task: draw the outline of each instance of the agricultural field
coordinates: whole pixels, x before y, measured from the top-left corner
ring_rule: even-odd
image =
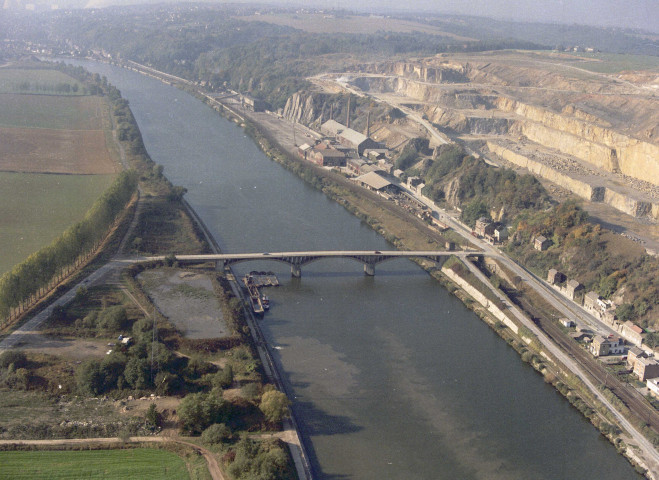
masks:
[[[135,448],[137,449],[77,451],[9,451],[0,453],[0,479],[50,479],[97,479],[116,478],[141,480],[152,479],[165,480],[169,479],[176,480],[190,478],[185,461],[176,454],[162,450]]]
[[[18,93],[35,94],[58,95],[80,95],[84,93],[84,88],[78,81],[63,73],[52,69],[28,68],[0,68],[0,93]],[[68,92],[65,86],[68,86]]]
[[[100,130],[63,130],[24,128],[6,128],[0,127],[0,171],[11,172],[18,172],[76,174],[88,175],[95,174],[108,174],[117,173],[120,167],[111,157],[107,147],[105,133]]]
[[[81,220],[97,198],[107,189],[121,169],[112,141],[108,106],[104,99],[96,96],[82,95],[84,88],[77,80],[56,70],[40,68],[36,65],[28,68],[0,68],[0,226],[0,248],[4,252],[0,259],[0,275],[36,251],[50,243],[72,225]]]
[[[364,16],[344,16],[338,17],[321,14],[270,14],[264,15],[241,16],[236,18],[245,21],[254,21],[270,23],[278,25],[287,26],[309,32],[320,33],[350,33],[359,32],[363,34],[373,34],[381,31],[406,33],[419,32],[449,37],[461,41],[473,41],[474,39],[447,32],[438,27],[401,19]]]
[[[114,179],[116,175],[48,175],[0,172],[0,247],[2,251],[0,258],[0,275],[35,251],[51,242],[71,225],[83,218],[86,212],[98,197],[100,192],[104,192]]]
[[[100,97],[92,96],[67,96],[0,94],[0,126],[11,127],[56,129],[83,130],[100,130],[104,127],[103,120],[109,121],[106,104]]]

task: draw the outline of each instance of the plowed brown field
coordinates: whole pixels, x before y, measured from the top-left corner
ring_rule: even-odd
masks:
[[[107,174],[119,172],[119,165],[112,160],[108,151],[105,134],[102,130],[64,130],[42,129],[0,128],[0,171],[43,173],[78,174]]]

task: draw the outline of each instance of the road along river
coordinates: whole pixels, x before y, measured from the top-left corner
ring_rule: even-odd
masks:
[[[376,267],[376,277],[365,277],[361,265],[349,259],[327,259],[303,267],[301,279],[291,279],[289,266],[273,262],[238,264],[237,274],[250,270],[275,270],[283,286],[267,291],[272,304],[261,325],[290,391],[301,430],[310,452],[316,479],[616,479],[639,478],[632,468],[594,428],[472,312],[408,260],[392,260]],[[322,250],[389,250],[390,246],[360,221],[266,157],[240,129],[191,96],[159,81],[110,65],[80,61],[80,65],[106,76],[128,99],[141,130],[147,150],[173,183],[188,188],[187,198],[226,253]]]

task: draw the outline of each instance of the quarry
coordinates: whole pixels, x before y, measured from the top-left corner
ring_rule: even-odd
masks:
[[[656,65],[644,70],[626,67],[622,61],[609,55],[567,53],[554,51],[532,52],[501,51],[497,52],[442,54],[427,58],[359,64],[347,71],[328,73],[310,78],[316,91],[299,93],[290,98],[283,113],[287,117],[309,125],[329,119],[328,109],[320,97],[327,94],[353,93],[376,105],[381,102],[400,109],[406,115],[394,121],[373,121],[368,127],[374,139],[394,150],[415,136],[425,136],[437,145],[439,136],[463,144],[470,153],[490,163],[532,173],[559,197],[572,194],[584,199],[584,208],[610,228],[644,244],[650,253],[656,252],[659,245],[659,75]],[[432,136],[429,126],[437,131]]]

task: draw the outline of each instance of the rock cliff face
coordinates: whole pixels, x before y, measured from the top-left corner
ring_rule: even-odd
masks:
[[[659,221],[659,201],[654,202],[636,197],[627,192],[618,190],[611,187],[599,185],[561,172],[551,166],[533,158],[529,155],[520,153],[496,142],[488,141],[487,146],[491,152],[513,164],[527,169],[535,175],[542,177],[568,189],[579,196],[590,201],[603,202],[623,212],[638,218],[648,217]]]
[[[633,138],[593,123],[584,119],[555,113],[543,108],[529,105],[501,96],[496,103],[500,110],[514,113],[530,122],[521,120],[517,126],[519,132],[536,142],[589,162],[598,167],[610,172],[620,172],[626,175],[659,185],[659,146]]]
[[[319,93],[307,94],[296,92],[286,102],[283,112],[284,118],[308,125],[320,120],[321,115],[325,106],[327,95]]]
[[[446,62],[439,65],[431,65],[414,62],[388,62],[375,67],[375,73],[386,74],[392,74],[401,77],[420,80],[424,82],[435,83],[467,83],[469,79],[466,74],[467,69],[463,64]]]
[[[458,133],[469,133],[477,135],[489,134],[504,135],[508,133],[514,123],[510,118],[497,117],[487,113],[469,112],[462,112],[455,109],[439,107],[429,107],[424,110],[425,114],[432,123],[437,124],[450,129]]]

